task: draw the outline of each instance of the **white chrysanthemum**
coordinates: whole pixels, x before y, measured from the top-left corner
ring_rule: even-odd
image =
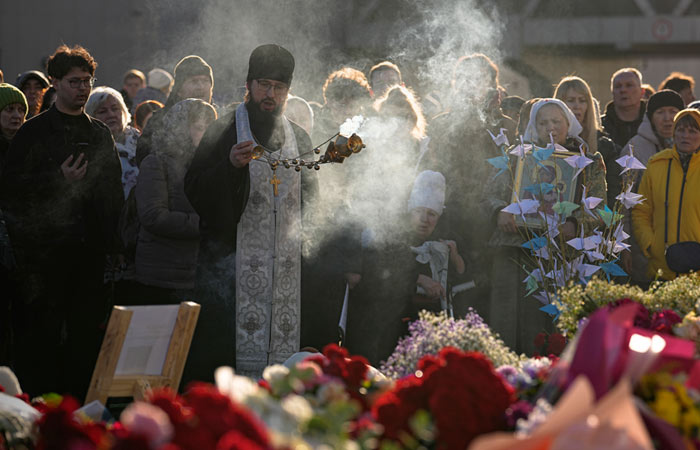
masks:
[[[277,364],[266,367],[264,370],[262,376],[264,380],[271,384],[275,383],[285,378],[289,373],[289,369],[285,366],[278,364]]]

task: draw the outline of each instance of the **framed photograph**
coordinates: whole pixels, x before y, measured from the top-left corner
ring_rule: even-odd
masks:
[[[561,201],[575,202],[577,183],[576,169],[566,162],[565,158],[579,154],[567,151],[556,150],[547,160],[537,161],[530,152],[523,158],[519,159],[515,174],[515,183],[511,203],[518,199],[536,199],[541,203],[537,213],[525,214],[525,220],[520,216],[515,216],[516,225],[532,228],[544,228],[544,222],[540,216],[539,211],[549,215],[554,215],[553,205]]]

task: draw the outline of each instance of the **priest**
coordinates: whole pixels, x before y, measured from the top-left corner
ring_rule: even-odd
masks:
[[[286,169],[280,164],[274,171],[268,160],[292,158],[312,151],[310,138],[302,128],[288,120],[283,113],[295,66],[293,54],[278,45],[270,44],[257,47],[249,57],[245,102],[210,126],[200,144],[185,178],[185,190],[188,198],[199,215],[202,238],[196,300],[203,304],[184,376],[186,380],[211,380],[217,366],[234,365],[238,373],[255,377],[268,365],[282,362],[299,349],[301,341],[302,201],[308,202],[315,182],[314,171]],[[258,159],[261,150],[267,155]]]

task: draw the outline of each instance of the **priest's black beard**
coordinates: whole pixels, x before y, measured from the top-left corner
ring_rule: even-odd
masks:
[[[245,104],[248,111],[250,126],[255,138],[260,144],[273,150],[278,150],[284,144],[284,134],[283,129],[279,120],[282,114],[282,106],[278,105],[273,111],[266,111],[260,108],[260,103],[251,99]]]

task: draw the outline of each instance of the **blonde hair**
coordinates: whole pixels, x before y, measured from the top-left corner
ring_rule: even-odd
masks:
[[[583,129],[579,136],[588,144],[590,154],[598,151],[598,132],[602,129],[601,125],[600,116],[597,103],[593,97],[589,86],[586,81],[579,77],[575,76],[568,76],[561,79],[554,92],[554,97],[565,102],[565,97],[569,89],[572,89],[586,98],[587,108],[583,120],[581,124]]]

